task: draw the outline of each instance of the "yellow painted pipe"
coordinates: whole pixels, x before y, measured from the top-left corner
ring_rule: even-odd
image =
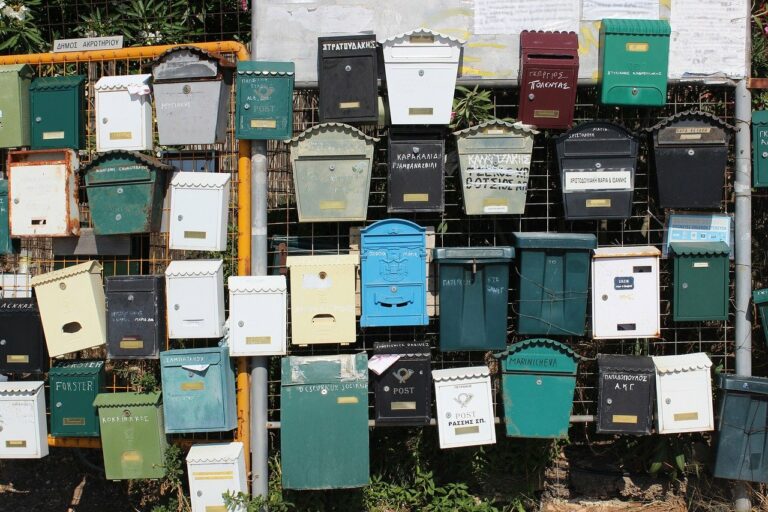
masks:
[[[251,176],[251,141],[239,140],[238,166],[238,275],[243,276],[250,275],[251,271]],[[237,379],[236,383],[238,424],[235,439],[243,444],[243,450],[246,455],[245,460],[246,474],[250,475],[251,462],[250,451],[250,376],[246,357],[239,357],[236,363]]]
[[[50,435],[48,437],[48,445],[51,447],[77,448],[96,449],[101,449],[101,440],[97,437],[54,437]]]

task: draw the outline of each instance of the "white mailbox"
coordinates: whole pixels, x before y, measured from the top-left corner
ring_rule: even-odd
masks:
[[[496,443],[495,424],[489,367],[480,366],[431,371],[435,389],[440,448],[452,448]]]
[[[172,261],[165,270],[167,313],[169,338],[220,338],[223,334],[224,317],[223,260],[187,260],[185,261]]]
[[[661,252],[655,247],[646,247],[609,247],[595,249],[592,261],[592,321],[593,339],[652,338],[660,337],[659,257]]]
[[[213,512],[217,511],[226,512],[222,495],[229,492],[235,495],[239,492],[248,493],[245,468],[245,462],[242,443],[236,442],[222,443],[192,445],[186,458],[188,473],[192,512]]]
[[[230,322],[229,343],[231,356],[251,356],[286,355],[286,345],[287,288],[285,276],[232,276],[228,278]]]
[[[230,175],[226,173],[178,172],[171,181],[170,243],[170,249],[218,251],[226,251],[228,214],[230,191]]]
[[[709,431],[714,429],[714,425],[710,369],[712,365],[711,361],[705,353],[666,356],[656,356],[652,357],[655,367],[657,403],[657,432],[661,434]]]
[[[153,149],[151,89],[149,84],[152,74],[101,77],[96,83],[95,88],[96,149],[99,152],[119,149],[140,151]]]
[[[426,124],[447,125],[450,121],[458,68],[464,41],[424,28],[420,28],[415,30],[394,36],[381,42],[383,50],[391,123],[395,125],[421,125]]]
[[[46,412],[44,388],[44,381],[27,381],[25,382],[0,382],[0,459],[30,459],[41,458],[48,455]]]

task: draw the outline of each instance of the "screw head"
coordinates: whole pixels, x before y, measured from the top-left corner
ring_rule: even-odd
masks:
[[[238,322],[238,325],[239,327],[243,327],[244,326],[244,322],[242,320]]]

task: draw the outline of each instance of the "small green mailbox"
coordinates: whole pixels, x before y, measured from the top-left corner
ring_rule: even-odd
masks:
[[[34,75],[33,69],[28,64],[0,65],[0,148],[12,148],[30,145],[30,110],[29,89],[31,80]]]
[[[17,253],[20,247],[19,240],[12,240],[10,237],[10,224],[8,198],[8,180],[0,179],[0,255]]]
[[[753,301],[759,311],[760,316],[760,320],[762,324],[765,344],[768,344],[768,289],[753,290]]]
[[[93,405],[96,396],[103,391],[105,382],[104,361],[78,361],[68,360],[59,362],[49,370],[51,422],[50,435],[62,437],[71,436],[95,437],[99,435],[99,422],[97,409]]]
[[[506,432],[508,437],[543,438],[567,438],[576,380],[577,366],[581,357],[564,344],[550,339],[540,338],[527,340],[510,345],[506,351],[494,355],[501,360],[502,374],[502,387]]]
[[[41,77],[32,81],[30,88],[31,132],[31,149],[50,149],[69,148],[77,150],[84,146],[85,132],[83,91],[86,75],[71,75],[73,76]]]
[[[727,320],[729,306],[729,246],[723,242],[672,242],[669,247],[674,263],[673,321]]]
[[[753,187],[768,187],[768,111],[762,111],[756,111],[752,113],[752,139],[753,157],[752,161],[753,165]]]
[[[599,56],[600,96],[602,104],[637,106],[663,106],[666,101],[669,49],[671,29],[668,20],[614,19],[603,19],[600,28],[600,52]]]
[[[242,61],[237,63],[237,79],[236,138],[246,140],[285,140],[292,138],[293,122],[293,95],[295,72],[294,62],[265,62]]]
[[[165,474],[164,455],[167,444],[164,432],[160,393],[145,393],[124,392],[120,393],[100,393],[92,404],[98,408],[105,471],[107,480],[142,479],[153,479],[162,478]]]
[[[517,296],[518,334],[583,335],[585,328],[591,250],[597,246],[596,236],[588,234],[531,233],[514,233],[518,277]]]

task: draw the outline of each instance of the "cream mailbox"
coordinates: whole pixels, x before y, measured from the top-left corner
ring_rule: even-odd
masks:
[[[464,41],[423,28],[394,36],[381,42],[383,50],[391,123],[395,125],[422,125],[426,124],[447,125],[450,121],[457,74]]]
[[[704,352],[691,354],[653,357],[656,373],[657,432],[661,434],[694,432],[714,430],[714,425],[710,369],[713,363]]]
[[[47,432],[44,381],[27,381],[25,382],[0,382],[0,459],[37,459],[48,455]]]
[[[79,164],[77,155],[72,149],[57,150],[13,151],[8,154],[10,231],[13,237],[52,236],[79,236],[80,224],[78,202],[78,178],[77,173]]]
[[[171,201],[169,245],[171,249],[215,251],[226,251],[228,211],[230,192],[230,175],[226,173],[178,172],[171,181]]]
[[[229,344],[231,357],[243,356],[284,355],[286,351],[286,343],[287,289],[285,276],[232,276],[228,278],[230,323]]]
[[[494,411],[489,369],[485,366],[478,367],[458,368],[439,370],[433,370],[432,375],[435,386],[437,417],[440,449],[489,444],[496,444]]]
[[[102,77],[95,83],[96,152],[120,149],[141,151],[153,149],[151,91],[149,84],[151,74]]]
[[[168,336],[173,339],[186,338],[218,338],[222,336],[225,317],[223,286],[223,260],[187,260],[185,261],[172,261],[165,270],[166,282],[166,298],[168,313]]]
[[[247,479],[243,446],[240,442],[201,444],[191,446],[186,459],[189,484],[192,512],[227,512],[222,495],[228,492],[235,494],[239,492],[248,493]]]

